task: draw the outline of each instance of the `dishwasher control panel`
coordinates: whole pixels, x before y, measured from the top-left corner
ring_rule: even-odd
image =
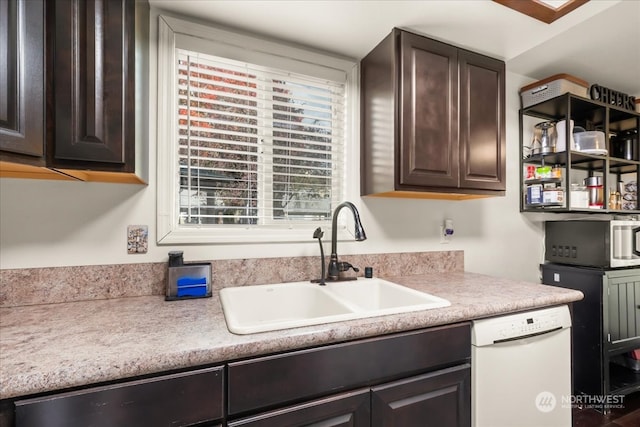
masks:
[[[508,315],[475,321],[473,322],[472,333],[472,344],[477,345],[489,345],[501,341],[521,338],[571,326],[571,321],[569,311],[567,306],[561,306],[533,311]]]
[[[533,312],[530,317],[516,318],[500,326],[498,333],[501,338],[509,338],[528,335],[551,330],[561,327],[557,314],[553,313],[543,314],[543,315]]]

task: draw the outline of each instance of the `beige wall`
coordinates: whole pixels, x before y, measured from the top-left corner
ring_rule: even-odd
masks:
[[[293,244],[228,245],[203,245],[179,247],[159,246],[155,244],[155,180],[146,187],[132,185],[0,179],[0,269],[16,268],[158,262],[165,261],[169,250],[184,250],[186,260],[295,256],[312,256],[318,253],[317,243],[309,236],[309,243]],[[524,215],[519,212],[518,167],[518,88],[530,81],[523,76],[507,73],[507,190],[506,197],[455,202],[451,201],[384,199],[361,199],[356,192],[348,197],[358,205],[368,238],[365,242],[339,242],[338,252],[343,254],[464,250],[465,270],[531,281],[538,281],[538,265],[542,260],[543,247],[541,215]],[[142,255],[128,255],[126,249],[126,227],[131,224],[149,225],[150,239],[149,253]],[[455,235],[449,244],[440,244],[439,227],[446,217],[454,221]],[[150,176],[155,177],[155,146],[150,147]],[[352,168],[351,175],[357,180],[357,171]]]

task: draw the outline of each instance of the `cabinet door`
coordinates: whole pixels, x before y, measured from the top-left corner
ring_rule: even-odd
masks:
[[[603,338],[603,272],[595,269],[575,267],[564,265],[546,263],[541,266],[543,284],[581,291],[584,295],[583,299],[572,304],[572,367],[573,389],[574,394],[601,395],[605,393],[603,386],[604,377]]]
[[[23,161],[33,164],[42,164],[44,152],[44,0],[2,0],[0,4],[0,150],[25,155]],[[9,161],[14,159],[8,156]]]
[[[50,61],[52,68],[52,112],[54,149],[46,154],[51,166],[123,172],[132,172],[135,166],[134,79],[134,38],[135,0],[58,0],[48,3],[48,16],[53,42]]]
[[[304,426],[327,427],[368,427],[370,423],[370,393],[368,389],[340,395],[270,412],[241,420],[228,423],[228,427],[270,427],[274,426],[283,427]]]
[[[640,275],[615,277],[608,278],[607,293],[605,297],[609,302],[605,307],[605,318],[607,322],[605,330],[608,334],[608,340],[611,345],[620,344],[624,343],[625,347],[630,348],[631,340],[633,340],[640,345]]]
[[[505,135],[505,67],[504,62],[467,51],[461,50],[458,57],[459,64],[460,96],[460,128],[459,132],[460,152],[460,187],[465,188],[491,190],[506,190],[505,171],[506,158]]]
[[[459,182],[458,149],[458,113],[457,48],[452,46],[402,31],[400,42],[401,65],[400,70],[400,137],[396,155],[400,158],[399,189],[403,186],[442,187],[458,187]]]
[[[470,381],[471,373],[469,363],[454,367],[372,388],[372,427],[389,427],[393,426],[414,427],[467,427],[471,425],[471,402]]]

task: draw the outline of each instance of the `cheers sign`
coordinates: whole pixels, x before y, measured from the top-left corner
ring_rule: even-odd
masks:
[[[604,103],[614,105],[628,110],[635,111],[635,97],[630,95],[626,94],[601,86],[597,84],[592,84],[589,90],[591,99],[603,102]]]

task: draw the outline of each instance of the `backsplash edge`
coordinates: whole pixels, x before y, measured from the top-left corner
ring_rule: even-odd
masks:
[[[167,277],[167,262],[148,263],[14,269],[0,269],[0,308],[87,300],[158,295],[164,295]],[[309,280],[321,275],[319,257],[308,256],[301,257],[212,260],[212,290],[220,289],[224,287]],[[360,269],[358,276],[364,276],[364,266],[373,267],[374,276],[416,275],[432,272],[464,272],[464,251],[445,251],[345,255],[340,257],[340,261],[347,261]]]

